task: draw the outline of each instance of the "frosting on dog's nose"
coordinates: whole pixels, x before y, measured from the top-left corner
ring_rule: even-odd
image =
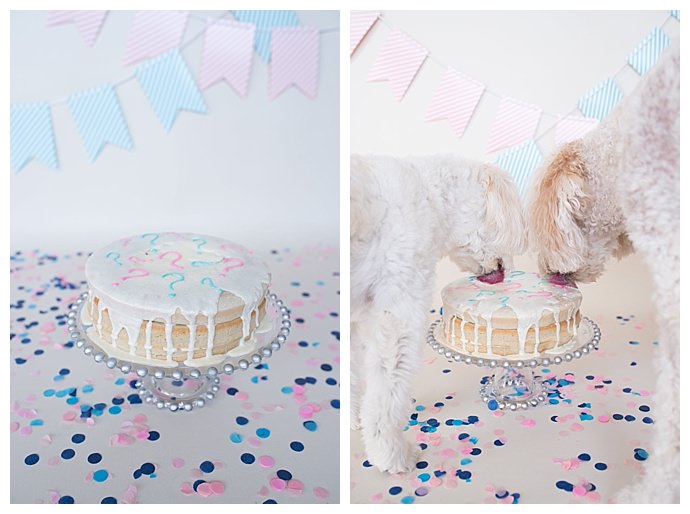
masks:
[[[549,282],[554,285],[565,286],[577,287],[576,283],[571,279],[568,275],[556,272],[549,274]]]
[[[485,274],[477,276],[477,280],[478,280],[484,283],[491,284],[501,283],[504,279],[504,272],[503,267],[501,262],[499,262],[498,268],[495,270]]]

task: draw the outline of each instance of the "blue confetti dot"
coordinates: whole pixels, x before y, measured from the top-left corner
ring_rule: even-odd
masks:
[[[646,405],[640,405],[639,408],[640,411],[644,412],[648,412],[650,411],[650,407]]]
[[[572,492],[574,486],[570,483],[566,481],[560,481],[556,482],[556,486],[557,488],[565,491]]]
[[[425,482],[428,481],[431,477],[432,476],[428,473],[423,473],[419,475],[418,474],[418,478],[421,482]]]
[[[76,444],[80,444],[81,443],[86,439],[85,435],[80,433],[76,433],[71,437],[71,441]]]
[[[197,492],[198,486],[202,484],[207,482],[204,480],[199,479],[195,481],[192,486],[195,492],[196,490]]]
[[[227,389],[226,392],[228,395],[233,396],[237,394],[239,392],[237,388],[231,387]]]
[[[294,441],[290,443],[290,447],[293,451],[298,452],[300,452],[304,450],[304,444],[298,441]]]
[[[93,392],[94,388],[92,385],[88,384],[82,387],[82,392],[84,393],[88,393]]]
[[[236,423],[239,425],[244,425],[248,424],[249,420],[246,418],[242,416],[238,416],[237,418],[236,416]]]
[[[282,469],[281,469],[277,471],[277,477],[281,479],[287,481],[291,480],[293,476],[289,471]]]
[[[637,460],[641,461],[645,461],[648,457],[649,455],[647,451],[641,448],[635,448],[634,451],[634,458]]]
[[[62,496],[58,499],[58,503],[61,504],[74,504],[75,502],[73,497],[68,495],[64,495],[66,496]]]
[[[117,405],[112,405],[108,410],[109,413],[115,415],[121,413],[122,409]]]
[[[340,401],[337,399],[333,399],[335,400],[331,400],[330,405],[335,409],[340,409]]]
[[[390,495],[397,495],[401,493],[402,492],[402,488],[398,486],[394,486],[388,489],[390,490],[388,491]]]
[[[240,457],[241,461],[246,464],[253,464],[256,460],[254,455],[249,453],[243,453]]]
[[[284,394],[291,394],[293,391],[292,387],[286,386],[281,388],[281,392]]]
[[[413,496],[404,496],[406,497],[402,497],[400,501],[404,504],[409,504],[414,503],[414,499],[415,500]]]
[[[142,475],[142,473],[140,469],[138,469],[133,472],[133,478],[135,479],[139,479]]]
[[[263,504],[277,504],[277,501],[273,499],[268,499],[264,501]]]
[[[591,460],[591,456],[587,453],[580,453],[582,454],[578,455],[578,459],[582,461],[589,461]]]
[[[264,439],[268,438],[270,435],[270,430],[266,428],[260,428],[256,430],[256,433],[257,437]]]
[[[200,464],[200,470],[205,473],[210,473],[214,471],[215,467],[213,463],[209,461],[205,461]]]
[[[115,405],[120,405],[124,403],[124,398],[117,396],[112,398],[112,403]]]
[[[648,424],[653,424],[654,422],[655,421],[651,418],[649,417],[645,417],[642,419],[643,423]]]
[[[72,459],[75,455],[75,451],[73,449],[69,448],[64,450],[61,453],[61,458],[65,459],[66,460]]]
[[[457,470],[456,475],[459,478],[463,480],[466,480],[470,478],[471,476],[471,472],[469,471]]]
[[[46,397],[50,397],[56,394],[54,389],[47,389],[43,391],[43,396]]]
[[[498,403],[495,399],[491,399],[487,404],[489,410],[493,411],[497,409],[498,407]]]
[[[243,438],[243,437],[241,434],[237,433],[231,433],[229,437],[230,441],[234,443],[238,443],[242,442]]]
[[[70,370],[66,368],[64,368],[59,371],[59,374],[64,376],[70,374]]]
[[[594,467],[598,470],[603,471],[607,469],[607,465],[605,463],[597,462],[599,463],[595,463]]]
[[[100,462],[102,460],[102,456],[101,454],[96,452],[97,453],[92,453],[87,457],[87,461],[92,464],[96,464]]]
[[[372,464],[367,460],[366,460],[362,463],[363,467],[367,468],[372,467]]]
[[[497,439],[494,441],[494,445],[500,447],[500,446],[504,446],[504,442],[499,439]]]
[[[427,461],[419,461],[418,463],[417,461],[416,468],[419,469],[424,469],[429,466]]]
[[[105,470],[101,469],[94,472],[93,479],[97,482],[104,482],[108,477],[108,472]]]
[[[333,379],[335,378],[327,378],[325,382],[326,382],[327,385],[335,385],[337,384],[337,380]]]
[[[160,437],[160,433],[157,431],[150,431],[149,433],[148,440],[153,441],[155,441],[159,439]]]
[[[318,427],[317,423],[311,420],[306,420],[303,424],[304,427],[308,430],[312,432],[317,431]]]
[[[76,397],[69,397],[66,401],[67,404],[72,405],[73,405],[79,402],[79,399]]]
[[[148,462],[143,464],[140,468],[141,473],[146,475],[150,475],[155,472],[155,467],[152,463]]]
[[[116,504],[118,503],[116,498],[110,496],[102,499],[100,503],[103,504]]]
[[[40,426],[44,425],[44,421],[41,419],[33,419],[30,423],[31,426]]]
[[[34,453],[35,454],[30,454],[25,457],[24,461],[26,465],[32,465],[36,464],[39,460],[40,459],[39,455]]]

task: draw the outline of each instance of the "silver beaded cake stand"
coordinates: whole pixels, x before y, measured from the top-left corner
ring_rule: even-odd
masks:
[[[70,336],[76,346],[99,363],[103,363],[110,369],[118,369],[127,374],[134,372],[138,377],[135,385],[143,401],[154,405],[160,409],[167,409],[172,412],[186,412],[203,407],[214,398],[219,390],[220,378],[222,374],[231,375],[237,371],[246,370],[272,356],[286,340],[291,326],[289,310],[275,294],[269,292],[267,296],[265,319],[254,334],[255,344],[249,345],[246,353],[232,352],[225,356],[217,358],[211,363],[207,362],[198,366],[181,363],[167,363],[155,364],[140,357],[130,355],[101,340],[88,321],[82,317],[82,311],[87,301],[89,293],[84,291],[77,300],[69,306],[67,324]]]
[[[540,353],[527,359],[489,358],[462,352],[446,344],[442,328],[442,320],[438,319],[431,323],[428,334],[427,341],[433,350],[442,355],[450,362],[462,363],[492,369],[494,374],[483,379],[479,392],[482,400],[492,410],[515,410],[535,407],[547,400],[546,386],[541,378],[534,373],[534,367],[559,365],[587,355],[597,348],[601,338],[601,332],[597,324],[587,317],[582,317],[576,338],[571,342],[557,349]]]

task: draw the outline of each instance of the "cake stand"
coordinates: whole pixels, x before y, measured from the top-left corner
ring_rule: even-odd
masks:
[[[489,358],[462,352],[446,344],[442,328],[442,319],[437,319],[430,324],[427,341],[433,350],[442,355],[450,362],[464,363],[493,370],[493,375],[483,378],[479,392],[482,401],[486,403],[490,410],[515,410],[535,407],[547,400],[546,386],[540,376],[535,375],[534,370],[537,366],[548,366],[564,364],[587,355],[597,348],[601,338],[601,333],[597,324],[587,317],[582,317],[577,336],[569,343],[561,347],[520,359],[510,358]]]
[[[173,362],[154,362],[123,351],[102,340],[84,313],[89,293],[84,291],[75,302],[69,306],[67,324],[71,340],[88,356],[112,369],[116,368],[126,374],[133,372],[138,376],[135,385],[142,400],[161,409],[167,409],[172,412],[186,412],[203,407],[215,397],[220,387],[220,376],[224,374],[231,375],[237,371],[243,371],[262,362],[280,349],[289,334],[291,325],[289,310],[275,294],[268,292],[264,320],[255,331],[252,344],[243,345],[223,356],[214,356],[210,359],[199,359],[186,364]]]

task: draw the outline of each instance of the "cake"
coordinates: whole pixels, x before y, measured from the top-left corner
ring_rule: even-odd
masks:
[[[268,267],[250,251],[232,242],[204,235],[171,232],[142,234],[117,241],[93,253],[87,260],[85,270],[89,295],[81,318],[94,329],[103,348],[147,361],[171,364],[209,359],[240,351],[251,344],[253,335],[266,313],[266,296],[271,277]]]
[[[555,280],[532,273],[521,271],[514,271],[506,274],[505,279],[495,283],[485,282],[472,275],[449,283],[442,291],[442,329],[447,345],[463,353],[492,358],[520,358],[532,356],[567,345],[576,337],[580,318],[581,293],[573,283]]]

